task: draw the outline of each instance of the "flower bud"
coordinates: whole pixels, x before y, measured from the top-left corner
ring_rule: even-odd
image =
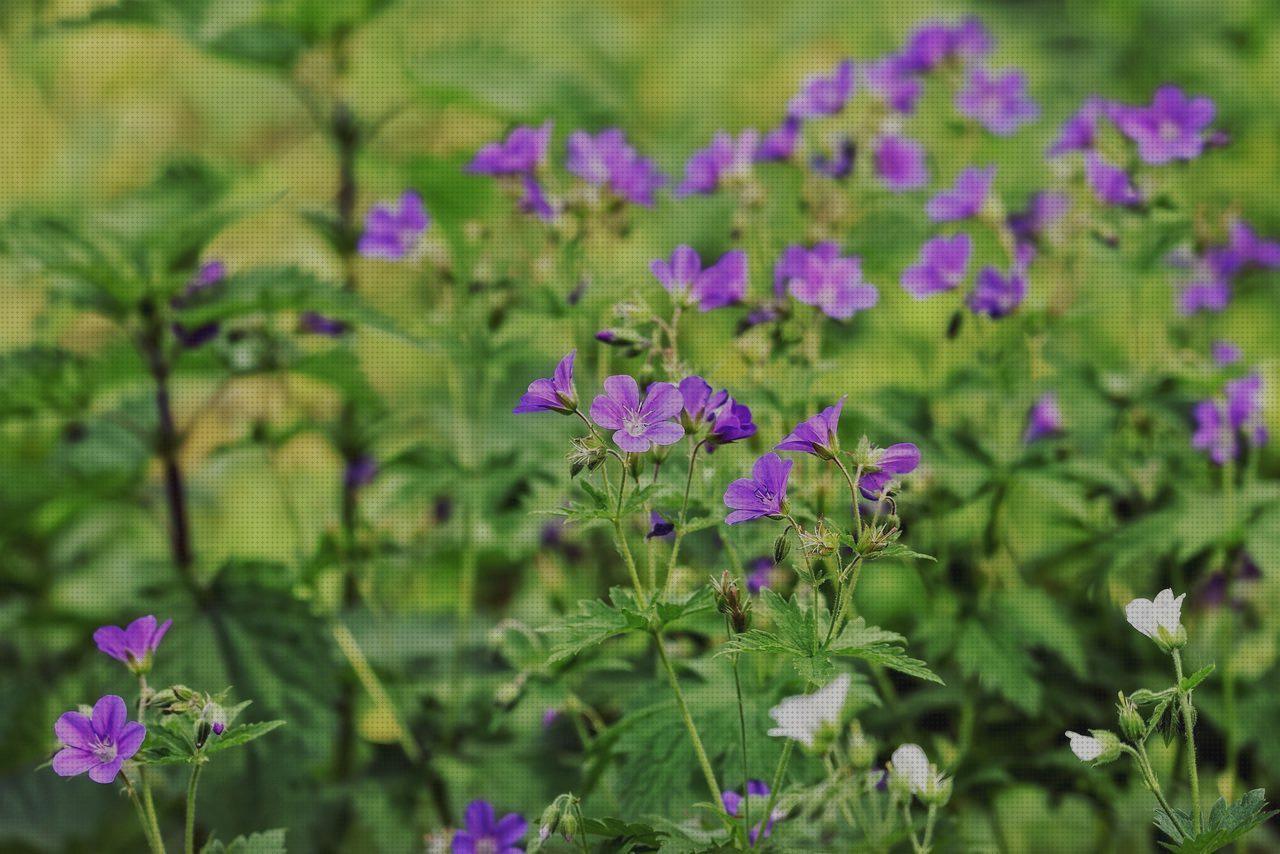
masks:
[[[1141,714],[1134,703],[1121,692],[1118,696],[1117,708],[1120,730],[1126,740],[1137,743],[1142,740],[1146,732],[1146,724]]]
[[[1122,751],[1122,745],[1119,739],[1114,733],[1104,730],[1090,730],[1090,735],[1086,736],[1070,731],[1066,733],[1072,751],[1081,761],[1094,766],[1106,764],[1118,758]]]
[[[849,742],[849,749],[848,753],[851,766],[856,770],[862,770],[869,769],[876,759],[876,743],[866,735],[859,722],[855,720],[852,724]]]
[[[742,598],[740,589],[735,578],[726,570],[719,579],[712,579],[712,586],[716,597],[718,610],[728,617],[735,633],[741,633],[746,631],[749,623],[750,601]]]
[[[934,769],[931,768],[934,772],[926,784],[918,794],[920,801],[927,806],[943,807],[949,802],[953,789],[953,782],[951,778],[944,777]]]
[[[567,457],[570,464],[571,477],[575,477],[584,470],[593,471],[603,464],[607,456],[607,451],[595,437],[589,435],[572,439],[572,448]]]
[[[788,532],[784,530],[775,540],[773,552],[774,565],[778,565],[784,563],[790,552],[790,542]]]

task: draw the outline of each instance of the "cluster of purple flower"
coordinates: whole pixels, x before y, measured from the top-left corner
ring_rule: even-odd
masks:
[[[1168,259],[1171,265],[1186,271],[1186,278],[1182,284],[1178,302],[1180,313],[1189,315],[1204,311],[1222,312],[1229,304],[1232,293],[1232,281],[1239,275],[1251,269],[1280,269],[1280,243],[1263,239],[1244,220],[1234,219],[1228,224],[1228,239],[1226,243],[1207,247],[1198,254],[1186,249],[1175,251]]]
[[[1193,448],[1206,452],[1215,464],[1224,465],[1238,458],[1242,450],[1242,443],[1258,447],[1266,443],[1268,434],[1263,418],[1263,396],[1264,386],[1260,375],[1255,373],[1226,382],[1222,398],[1200,401],[1193,412],[1197,426],[1192,439]]]

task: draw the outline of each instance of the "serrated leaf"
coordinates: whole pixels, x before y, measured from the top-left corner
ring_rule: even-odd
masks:
[[[1183,678],[1179,684],[1179,690],[1183,692],[1190,692],[1203,682],[1216,668],[1216,664],[1211,663],[1192,674]]]
[[[248,836],[240,836],[225,844],[213,839],[201,849],[201,854],[287,854],[286,841],[287,829],[280,828],[254,833]]]
[[[263,736],[286,724],[284,720],[265,721],[231,727],[220,736],[211,736],[204,748],[204,754],[214,754],[230,748],[245,744]]]
[[[906,639],[897,633],[873,626],[866,626],[864,618],[858,618],[848,624],[831,645],[830,651],[833,655],[854,657],[927,681],[943,684],[943,680],[930,670],[926,663],[907,655],[904,650]]]
[[[1255,789],[1246,793],[1236,803],[1228,805],[1222,797],[1216,801],[1200,833],[1194,836],[1183,833],[1178,824],[1160,808],[1155,809],[1154,823],[1174,841],[1160,843],[1166,849],[1183,854],[1205,854],[1220,850],[1246,835],[1279,811],[1268,810],[1264,789]],[[1192,827],[1191,815],[1174,808],[1182,827]]]
[[[558,623],[541,629],[551,640],[549,662],[554,663],[571,658],[610,639],[633,632],[649,630],[648,620],[633,610],[618,607],[599,600],[588,600],[579,603],[579,613],[568,616]]]

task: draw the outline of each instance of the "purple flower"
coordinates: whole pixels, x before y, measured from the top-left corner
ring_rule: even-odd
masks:
[[[1190,315],[1202,311],[1222,312],[1230,304],[1231,288],[1229,281],[1206,272],[1206,277],[1187,282],[1183,287],[1179,297],[1178,311],[1184,315]]]
[[[195,274],[187,283],[182,293],[171,298],[170,302],[173,308],[180,309],[186,307],[192,303],[197,296],[207,291],[227,277],[227,271],[224,262],[216,259],[202,264]]]
[[[1131,178],[1127,172],[1109,163],[1093,151],[1088,151],[1085,156],[1085,175],[1098,200],[1106,204],[1130,207],[1140,205],[1143,200],[1142,195],[1134,185]]]
[[[1232,268],[1228,271],[1232,274],[1251,265],[1263,268],[1280,269],[1280,242],[1269,241],[1262,238],[1243,220],[1235,219],[1229,227],[1229,243],[1228,248],[1231,254]]]
[[[95,631],[93,638],[100,651],[113,658],[124,663],[134,672],[145,673],[150,669],[153,654],[172,624],[171,619],[158,623],[156,617],[149,615],[135,620],[125,628],[114,626],[103,626]]]
[[[734,480],[725,491],[724,503],[732,511],[726,518],[726,523],[730,525],[761,518],[781,516],[786,498],[787,483],[793,462],[771,453],[758,459],[753,467],[752,477]]]
[[[1199,402],[1192,411],[1197,425],[1191,441],[1193,448],[1207,452],[1211,460],[1218,465],[1223,465],[1237,456],[1239,451],[1235,432],[1231,427],[1228,419],[1217,402],[1209,400]]]
[[[550,729],[560,717],[561,713],[559,709],[555,707],[547,707],[544,711],[541,721],[542,727],[545,730]]]
[[[859,311],[873,307],[878,301],[878,290],[862,280],[861,261],[857,256],[841,257],[839,246],[832,242],[823,242],[810,249],[797,245],[787,247],[775,267],[775,292],[780,296],[786,292],[799,302],[817,307],[830,318],[847,319]]]
[[[870,500],[879,500],[892,480],[897,476],[911,473],[918,467],[921,456],[918,447],[911,443],[898,443],[883,449],[876,459],[874,470],[864,472],[857,484],[864,497]]]
[[[1044,233],[1062,218],[1070,210],[1071,198],[1067,194],[1053,191],[1042,191],[1036,193],[1031,197],[1025,210],[1010,213],[1005,221],[1018,243],[1036,243]]]
[[[1243,354],[1239,346],[1229,341],[1224,340],[1214,341],[1212,348],[1212,357],[1219,366],[1229,366],[1238,362],[1242,359]]]
[[[752,828],[749,835],[753,847],[760,837],[768,838],[776,821],[786,818],[787,810],[776,807],[766,822],[761,823]],[[734,790],[727,790],[722,793],[722,803],[726,813],[733,817],[741,817],[743,804],[745,797]],[[746,787],[746,796],[752,796],[760,798],[767,798],[770,793],[769,787],[763,780],[748,780]]]
[[[220,323],[211,321],[192,330],[188,329],[180,323],[173,323],[171,328],[174,335],[182,346],[187,349],[195,349],[214,339],[220,331]]]
[[[1030,409],[1028,415],[1028,421],[1023,437],[1024,443],[1030,443],[1059,433],[1063,428],[1064,422],[1057,396],[1052,391],[1042,395]]]
[[[543,221],[550,221],[554,219],[557,213],[557,208],[546,194],[542,185],[533,175],[527,174],[520,177],[523,191],[519,204],[520,211],[536,216]]]
[[[475,800],[467,806],[464,816],[465,828],[456,832],[452,840],[452,854],[520,854],[521,850],[517,844],[527,831],[527,821],[520,815],[512,812],[498,820],[493,805],[483,800]]]
[[[552,411],[564,414],[571,414],[577,409],[577,395],[573,377],[574,363],[577,349],[571,351],[558,363],[552,378],[541,378],[532,382],[513,411],[516,414],[544,411]]]
[[[299,331],[306,333],[316,334],[328,337],[339,337],[347,332],[349,327],[346,322],[336,319],[326,317],[314,311],[306,311],[299,316]]]
[[[731,398],[726,398],[725,402],[715,409],[709,417],[711,421],[711,429],[708,435],[708,453],[713,452],[716,447],[749,438],[757,432],[750,409],[745,405]]]
[[[585,131],[576,131],[570,135],[567,144],[568,158],[565,166],[569,171],[593,186],[608,186],[614,194],[635,204],[650,206],[654,205],[656,192],[667,180],[657,170],[652,160],[640,156],[620,129],[610,127],[594,136]]]
[[[811,164],[816,172],[836,180],[842,180],[846,178],[852,173],[855,162],[857,147],[851,136],[845,135],[835,138],[833,150],[829,153],[819,152],[812,157]]]
[[[802,85],[800,93],[792,99],[788,106],[788,116],[804,119],[833,115],[841,111],[853,93],[855,82],[855,69],[853,61],[847,59],[840,62],[828,76],[817,75],[806,79]]]
[[[1027,291],[1026,269],[1030,262],[1033,251],[1029,245],[1024,244],[1018,248],[1018,257],[1007,276],[992,267],[986,267],[979,272],[967,300],[970,310],[976,314],[985,314],[994,319],[1006,316],[1018,307],[1025,298]]]
[[[366,215],[364,231],[358,242],[358,252],[365,257],[392,261],[402,259],[413,250],[431,221],[420,196],[412,190],[407,190],[401,195],[397,208],[387,204],[375,204]]]
[[[1090,96],[1084,102],[1079,111],[1064,123],[1057,139],[1047,152],[1047,156],[1056,157],[1074,151],[1086,151],[1092,149],[1096,141],[1098,120],[1106,114],[1106,102],[1097,96]]]
[[[675,523],[666,520],[658,511],[654,510],[650,512],[651,520],[651,526],[649,532],[645,535],[645,539],[660,538],[664,538],[673,536],[675,531]]]
[[[772,586],[775,565],[771,557],[764,556],[756,559],[751,563],[747,578],[747,588],[750,595],[758,597],[763,589]]]
[[[966,168],[958,175],[952,188],[943,191],[934,196],[927,204],[926,211],[930,218],[936,222],[941,222],[961,220],[977,215],[984,206],[996,173],[996,166],[990,166],[985,168],[971,167]]]
[[[895,111],[908,114],[913,112],[917,101],[923,92],[923,84],[911,71],[907,62],[897,55],[889,55],[863,66],[864,80],[868,89],[888,107]]]
[[[756,433],[750,409],[731,398],[725,389],[713,394],[711,386],[702,378],[695,375],[682,380],[679,387],[683,403],[682,422],[687,434],[696,434],[704,424],[710,424],[710,429],[706,438],[709,454],[718,446],[748,438]]]
[[[970,61],[980,59],[988,55],[994,49],[994,40],[984,24],[977,17],[971,17],[964,20],[951,31],[951,50],[954,55],[966,61]]]
[[[723,181],[744,178],[752,173],[752,165],[761,144],[758,131],[750,129],[744,131],[736,138],[724,131],[717,132],[708,146],[693,153],[686,164],[683,181],[676,190],[676,196],[681,198],[694,194],[709,194],[715,192]]]
[[[965,277],[972,251],[972,241],[968,234],[961,232],[950,237],[939,236],[927,241],[921,248],[918,263],[904,271],[901,280],[902,288],[919,300],[936,293],[956,289]]]
[[[785,161],[790,159],[793,155],[799,139],[802,122],[799,118],[788,116],[779,126],[765,133],[761,139],[754,157],[758,161]]]
[[[1207,452],[1214,463],[1221,465],[1239,456],[1239,438],[1242,434],[1251,445],[1260,446],[1266,443],[1268,434],[1262,419],[1262,399],[1263,383],[1260,375],[1254,374],[1228,382],[1224,388],[1225,401],[1208,400],[1198,403],[1193,411],[1198,426],[1192,438],[1193,447]]]
[[[774,449],[782,451],[796,451],[812,454],[824,459],[833,459],[838,449],[838,426],[841,413],[847,397],[842,396],[837,403],[800,423]]]
[[[874,163],[876,172],[886,186],[894,192],[903,192],[920,188],[928,182],[929,176],[925,161],[924,147],[917,142],[908,138],[889,134],[881,139],[874,153]]]
[[[1154,166],[1177,160],[1190,160],[1200,156],[1206,144],[1205,132],[1214,119],[1216,112],[1215,104],[1211,99],[1201,96],[1189,98],[1179,87],[1166,85],[1157,89],[1149,106],[1136,106],[1116,105],[1111,112],[1112,119],[1123,133],[1136,143],[1139,155],[1144,162]]]
[[[648,388],[643,404],[640,399],[638,382],[630,375],[614,375],[604,381],[605,394],[595,397],[590,408],[591,418],[600,426],[615,431],[612,438],[622,450],[635,453],[647,451],[653,445],[665,446],[678,442],[684,435],[683,427],[671,420],[681,412],[682,398],[676,386],[663,382],[654,383]]]
[[[1267,442],[1267,431],[1262,419],[1263,406],[1262,401],[1263,382],[1260,374],[1253,374],[1248,376],[1228,382],[1224,388],[1227,404],[1228,421],[1233,430],[1243,433],[1253,445],[1260,446]]]
[[[919,72],[927,72],[953,57],[968,61],[982,58],[992,50],[993,40],[983,24],[977,18],[970,18],[953,27],[936,21],[927,23],[917,28],[909,39],[902,53],[902,59],[907,68]]]
[[[375,479],[379,469],[376,458],[366,454],[359,457],[349,463],[344,474],[344,484],[351,489],[357,489],[369,485]]]
[[[53,757],[52,766],[54,772],[63,777],[72,777],[87,772],[91,780],[100,784],[110,784],[116,779],[124,762],[134,756],[142,745],[147,730],[141,723],[128,721],[128,711],[123,699],[115,695],[105,695],[96,702],[90,718],[76,711],[63,713],[54,724],[54,731],[60,743],[65,746]]]
[[[698,252],[686,245],[681,245],[674,250],[670,259],[655,259],[650,266],[653,274],[676,300],[696,304],[703,312],[740,302],[745,295],[748,280],[747,257],[742,250],[731,250],[710,266],[703,270]]]
[[[553,123],[549,121],[538,127],[520,126],[513,129],[504,141],[488,143],[481,148],[467,167],[471,173],[499,176],[506,175],[532,174],[545,164]]]
[[[987,130],[999,136],[1010,136],[1021,126],[1033,120],[1038,116],[1039,108],[1026,92],[1027,81],[1024,73],[1018,70],[1005,70],[995,77],[982,68],[974,68],[969,71],[968,86],[956,94],[955,107],[961,114],[983,125]]]

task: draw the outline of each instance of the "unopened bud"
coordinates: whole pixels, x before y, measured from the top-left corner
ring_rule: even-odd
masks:
[[[784,530],[775,540],[773,552],[774,564],[779,565],[783,563],[789,555],[790,549],[790,542],[788,532]]]
[[[1146,724],[1135,704],[1121,692],[1118,696],[1117,709],[1120,729],[1125,739],[1131,742],[1140,742],[1146,734]]]
[[[859,722],[855,720],[852,725],[849,741],[849,749],[848,753],[851,766],[856,770],[864,770],[870,768],[876,757],[876,745],[864,732]]]

